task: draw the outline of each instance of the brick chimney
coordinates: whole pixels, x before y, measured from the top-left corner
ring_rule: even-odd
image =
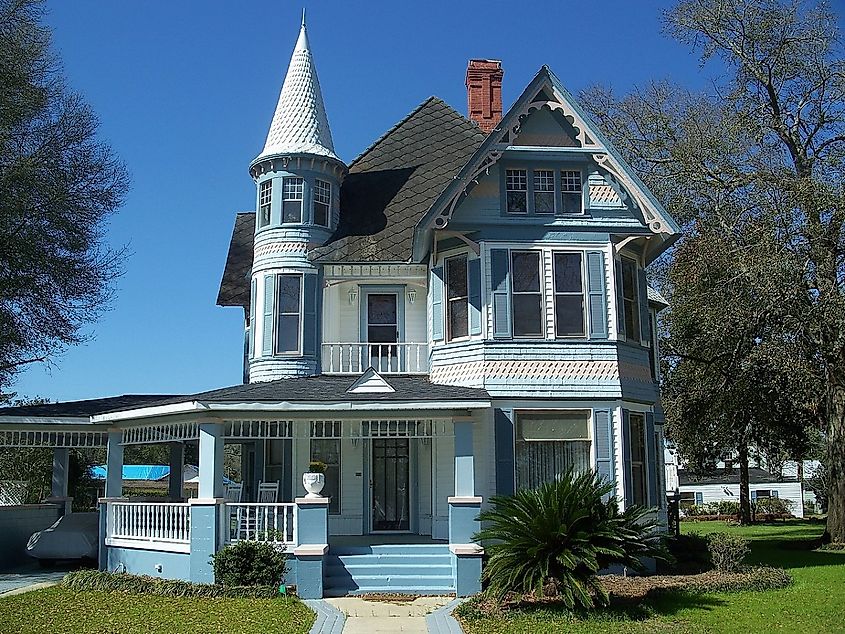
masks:
[[[466,81],[468,105],[468,117],[473,121],[478,124],[482,131],[489,133],[502,120],[502,84],[503,72],[500,60],[472,59],[468,64],[466,75]]]

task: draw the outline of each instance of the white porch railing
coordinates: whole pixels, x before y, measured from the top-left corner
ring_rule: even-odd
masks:
[[[106,545],[121,546],[173,552],[190,552],[190,509],[187,503],[150,503],[128,502],[108,502]]]
[[[224,532],[227,542],[235,542],[243,540],[262,541],[290,545],[297,545],[297,524],[296,505],[292,503],[226,503],[224,517]]]
[[[372,366],[380,374],[427,374],[429,370],[428,343],[397,342],[399,343],[322,343],[322,372],[328,374],[345,374],[360,373]]]

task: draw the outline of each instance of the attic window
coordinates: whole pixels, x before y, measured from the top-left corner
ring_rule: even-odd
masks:
[[[331,204],[331,183],[316,178],[314,183],[313,204],[314,224],[322,226],[329,226],[329,216]]]
[[[272,182],[272,178],[261,182],[259,189],[259,227],[264,227],[270,224],[271,214]]]
[[[508,169],[506,172],[507,208],[508,213],[527,214],[527,170],[521,169]]]
[[[283,190],[282,219],[282,223],[302,223],[302,206],[304,186],[302,177],[286,177],[283,181]]]
[[[534,213],[539,214],[554,214],[554,193],[555,189],[554,174],[553,170],[536,170],[533,172],[534,180]]]

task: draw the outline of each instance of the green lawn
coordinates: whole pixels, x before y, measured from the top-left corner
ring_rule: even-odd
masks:
[[[208,633],[217,632],[255,634],[303,634],[309,631],[315,617],[309,608],[296,599],[241,599],[171,598],[120,593],[76,592],[58,586],[0,599],[0,633],[37,634],[59,632],[71,634],[123,634]]]
[[[464,624],[470,634],[561,632],[584,634],[661,632],[682,633],[717,632],[747,634],[762,632],[799,632],[803,634],[845,632],[845,552],[818,552],[802,547],[803,542],[821,536],[823,525],[794,521],[782,524],[750,527],[728,527],[720,522],[682,523],[684,532],[701,532],[725,531],[741,534],[752,540],[752,552],[748,561],[786,568],[796,580],[793,586],[775,591],[708,594],[671,594],[640,606],[628,614],[617,611],[605,611],[588,619],[575,619],[563,611],[541,610],[520,613],[507,619],[480,618]]]

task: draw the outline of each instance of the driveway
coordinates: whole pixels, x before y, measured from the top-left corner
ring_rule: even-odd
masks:
[[[57,584],[71,568],[58,566],[54,568],[41,568],[35,562],[9,571],[4,570],[0,572],[0,598],[6,593],[22,589],[37,584]]]

